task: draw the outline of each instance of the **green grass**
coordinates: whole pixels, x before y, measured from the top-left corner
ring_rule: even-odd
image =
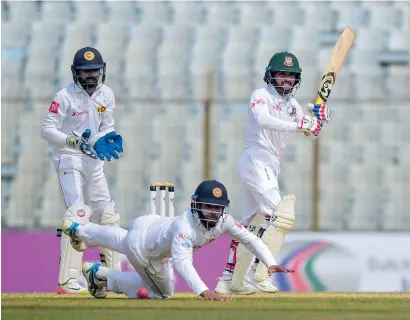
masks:
[[[254,320],[265,319],[268,315],[270,320],[318,319],[335,320],[349,320],[410,319],[410,293],[279,293],[274,295],[260,294],[244,297],[233,297],[233,301],[227,302],[204,301],[191,294],[177,294],[168,300],[132,300],[120,295],[111,295],[106,299],[95,299],[87,296],[83,297],[62,296],[54,294],[2,294],[2,319],[30,319],[76,320],[84,319],[88,320],[97,319],[123,320],[140,319],[146,320],[153,319],[202,319],[206,320],[221,319],[229,319],[236,320],[241,319]]]

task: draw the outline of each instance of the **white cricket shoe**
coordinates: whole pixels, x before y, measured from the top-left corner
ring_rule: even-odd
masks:
[[[245,283],[247,283],[250,285],[251,285],[256,288],[258,292],[273,293],[275,293],[279,291],[273,284],[270,278],[266,278],[265,280],[261,281],[255,281],[257,280],[253,277],[248,275],[248,276],[245,277]]]
[[[107,292],[105,288],[107,284],[107,283],[106,279],[99,279],[96,275],[96,273],[100,267],[100,264],[96,263],[83,262],[82,267],[82,272],[88,284],[88,290],[91,295],[96,298],[106,298],[107,294]]]
[[[256,292],[256,289],[252,286],[246,283],[244,283],[240,290],[233,290],[232,286],[231,285],[231,281],[227,281],[222,279],[223,278],[219,278],[219,280],[215,289],[215,292],[222,295],[248,295],[252,294]]]
[[[69,279],[66,283],[62,284],[59,284],[57,288],[57,293],[60,294],[78,294],[83,295],[87,294],[87,289],[80,285],[76,279]]]
[[[63,222],[62,229],[63,233],[70,237],[70,242],[72,246],[75,250],[79,252],[82,252],[87,248],[81,238],[77,236],[77,230],[80,225],[79,223],[75,222],[65,219]]]

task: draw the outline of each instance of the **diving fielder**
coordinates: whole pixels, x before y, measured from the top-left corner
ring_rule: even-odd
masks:
[[[101,246],[111,249],[126,255],[136,272],[123,272],[87,262],[83,263],[83,273],[88,283],[90,293],[97,298],[106,298],[106,292],[103,288],[107,286],[108,290],[117,293],[123,293],[130,298],[140,298],[139,293],[141,288],[148,289],[148,299],[167,299],[171,297],[174,289],[173,276],[173,267],[183,277],[194,293],[208,300],[229,300],[209,289],[198,275],[193,265],[193,252],[197,249],[206,245],[223,233],[227,232],[257,256],[267,267],[268,273],[279,272],[294,272],[278,265],[266,245],[257,237],[233,219],[228,213],[229,201],[227,191],[223,184],[213,179],[200,183],[191,199],[191,208],[178,217],[161,217],[157,215],[148,215],[137,218],[130,223],[128,231],[116,226],[101,226],[83,221],[75,222],[69,219],[63,222],[63,232],[69,236],[73,247],[80,251],[87,247]]]
[[[122,151],[122,138],[114,130],[114,119],[115,99],[112,90],[104,84],[106,71],[106,65],[98,49],[86,47],[76,51],[71,69],[74,81],[70,85],[56,93],[45,117],[41,130],[41,135],[52,147],[52,159],[59,181],[66,208],[63,218],[73,221],[88,220],[101,225],[118,225],[120,221],[120,216],[110,195],[103,169],[104,160],[118,159],[119,155]],[[77,277],[81,272],[82,253],[73,250],[67,236],[63,234],[61,238],[61,244],[60,267],[57,292],[63,294],[85,293],[87,289],[78,284]],[[111,250],[101,248],[101,261],[111,268],[119,268],[119,255]]]
[[[316,136],[320,133],[322,121],[329,122],[329,113],[327,105],[307,105],[312,115],[304,115],[303,111],[294,96],[301,83],[301,69],[297,58],[290,52],[280,52],[273,55],[266,69],[264,79],[266,86],[256,90],[252,94],[248,109],[245,149],[239,158],[239,172],[244,188],[244,205],[245,211],[241,223],[265,242],[270,249],[273,255],[277,258],[287,232],[292,228],[294,221],[294,207],[295,199],[294,195],[288,195],[281,199],[278,184],[279,165],[281,157],[285,150],[289,133],[307,132]],[[269,292],[276,292],[277,288],[272,284],[266,268],[255,259],[252,265],[252,254],[234,239],[231,243],[229,258],[222,276],[217,285],[215,291],[221,294],[249,294],[256,291]]]

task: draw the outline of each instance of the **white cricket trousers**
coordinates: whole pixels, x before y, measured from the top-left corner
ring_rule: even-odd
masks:
[[[90,207],[92,211],[90,221],[96,223],[100,223],[102,215],[106,206],[110,203],[111,199],[105,175],[103,170],[104,162],[99,160],[93,159],[87,156],[83,156],[63,154],[53,158],[54,166],[57,172],[61,189],[66,207],[68,208],[74,204],[84,204]]]
[[[128,231],[122,228],[114,226],[102,226],[91,223],[79,227],[79,235],[87,247],[104,247],[118,252],[124,254],[137,272],[123,272],[115,270],[110,270],[107,279],[108,290],[117,293],[123,293],[130,298],[137,298],[137,290],[142,287],[147,288],[149,292],[149,298],[156,299],[166,299],[171,297],[174,287],[173,274],[173,270],[170,259],[150,260],[146,256],[143,249],[139,244],[148,236],[149,224],[154,222],[160,216],[152,215],[146,215],[133,220],[129,226]]]
[[[253,217],[257,213],[261,213],[265,215],[267,220],[272,216],[281,198],[278,184],[279,166],[279,161],[264,150],[255,148],[251,148],[244,151],[240,157],[238,167],[240,177],[243,189],[244,205],[244,210],[241,222],[244,226],[248,226]],[[227,263],[223,273],[222,279],[226,281],[231,281],[237,260],[236,253],[239,242],[233,239],[230,245],[230,251]]]
[[[244,151],[240,157],[238,167],[243,189],[244,202],[244,210],[241,222],[246,226],[257,211],[266,215],[272,216],[281,198],[278,183],[279,165],[279,161],[266,152],[260,149],[252,148]]]

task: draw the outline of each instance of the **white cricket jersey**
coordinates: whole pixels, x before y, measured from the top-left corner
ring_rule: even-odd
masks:
[[[266,265],[271,266],[277,264],[269,250],[264,244],[261,239],[257,237],[236,221],[232,216],[228,215],[223,223],[218,223],[213,232],[213,238],[206,237],[200,230],[189,209],[180,216],[173,218],[159,218],[155,220],[147,226],[148,236],[139,244],[139,249],[143,252],[146,259],[153,260],[162,259],[172,257],[172,261],[174,268],[185,280],[194,293],[199,295],[208,288],[201,279],[197,273],[193,265],[193,252],[197,249],[206,245],[223,233],[228,232],[235,239],[241,243]]]
[[[114,131],[114,119],[113,114],[115,107],[115,97],[110,87],[103,85],[90,96],[87,92],[80,88],[73,82],[73,83],[57,92],[54,96],[51,104],[45,117],[41,130],[42,137],[52,145],[53,156],[57,156],[61,154],[71,154],[85,156],[81,151],[67,146],[66,139],[68,135],[72,135],[73,130],[81,135],[86,129],[91,129],[91,137],[98,133],[106,133]]]
[[[287,98],[279,95],[275,89],[271,86],[267,86],[256,90],[252,94],[248,108],[247,125],[245,140],[245,149],[255,148],[261,150],[266,151],[272,156],[279,159],[285,150],[289,132],[297,132],[297,123],[303,116],[303,110],[297,102],[295,98]]]

